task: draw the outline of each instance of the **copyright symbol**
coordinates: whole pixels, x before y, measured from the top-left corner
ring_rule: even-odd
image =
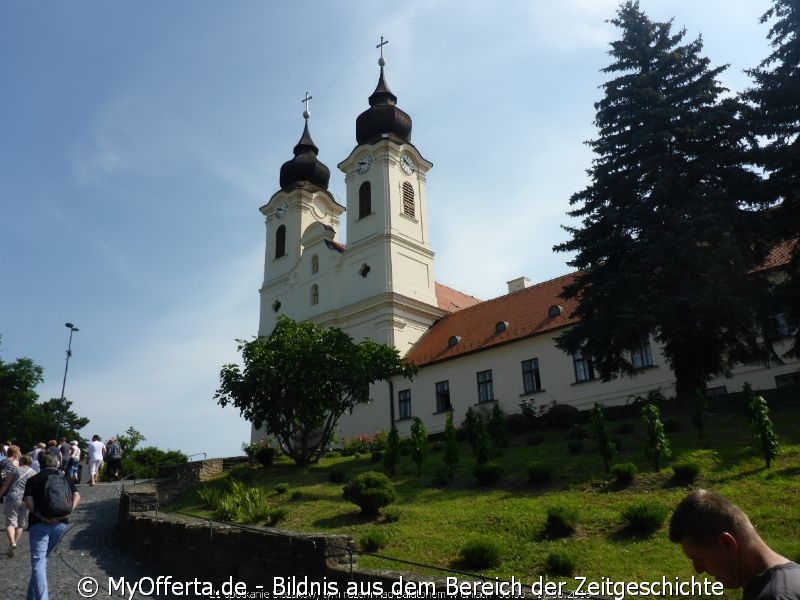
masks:
[[[83,577],[78,583],[78,591],[81,597],[86,598],[92,598],[96,596],[99,590],[99,586],[97,581],[91,577]]]

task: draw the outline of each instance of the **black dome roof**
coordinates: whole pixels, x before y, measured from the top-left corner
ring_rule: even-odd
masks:
[[[412,124],[411,116],[396,106],[397,98],[388,87],[384,78],[384,70],[381,64],[378,86],[369,98],[370,108],[359,115],[356,122],[356,136],[358,144],[368,143],[381,138],[384,134],[388,134],[390,138],[410,143]]]
[[[330,169],[317,159],[319,150],[310,137],[307,118],[303,134],[298,144],[294,148],[294,158],[284,163],[280,170],[280,188],[285,189],[293,187],[297,182],[309,182],[327,191],[330,177]]]

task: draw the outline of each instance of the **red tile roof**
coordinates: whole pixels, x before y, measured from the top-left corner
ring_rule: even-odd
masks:
[[[782,242],[776,245],[764,261],[761,266],[756,269],[756,271],[764,271],[777,269],[786,267],[791,263],[792,253],[797,250],[800,239],[793,240]]]
[[[466,294],[435,281],[435,293],[437,300],[437,307],[448,312],[452,312],[466,308],[482,302],[479,298]]]
[[[409,351],[406,358],[420,366],[453,358],[513,341],[533,336],[564,327],[578,321],[571,315],[577,304],[575,298],[568,301],[558,297],[564,287],[573,281],[579,273],[575,272],[490,300],[472,305],[445,316],[435,323]],[[505,332],[496,333],[496,325],[500,322],[508,322]],[[552,317],[548,314],[552,306],[561,306],[560,314]],[[448,342],[452,336],[460,337],[459,342],[451,347]],[[437,297],[439,297],[439,284],[437,284]]]

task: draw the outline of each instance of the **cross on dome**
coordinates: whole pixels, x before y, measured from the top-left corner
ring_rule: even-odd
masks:
[[[304,103],[305,103],[305,109],[303,113],[303,115],[304,119],[308,120],[310,116],[309,106],[309,102],[313,97],[309,95],[309,91],[305,93],[305,98],[300,101]]]
[[[380,57],[378,62],[379,66],[383,67],[385,65],[385,61],[383,57],[383,46],[389,43],[389,41],[384,39],[383,35],[382,37],[381,35],[381,40],[379,44],[375,46],[377,47],[376,48],[380,49]]]

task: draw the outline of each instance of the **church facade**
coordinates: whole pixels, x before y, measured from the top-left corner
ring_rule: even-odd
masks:
[[[402,435],[408,435],[412,417],[420,416],[431,433],[443,430],[447,413],[453,410],[455,423],[462,422],[468,408],[489,409],[496,403],[508,414],[519,412],[523,401],[545,407],[565,403],[584,409],[599,403],[607,406],[625,403],[658,387],[667,397],[673,393],[674,376],[653,339],[632,350],[630,359],[639,375],[602,382],[595,376],[590,357],[566,354],[554,345],[560,331],[574,323],[572,302],[558,297],[575,273],[532,285],[525,277],[508,282],[509,294],[484,302],[435,281],[434,254],[429,236],[426,181],[433,164],[411,143],[412,122],[387,85],[381,57],[378,84],[369,99],[369,108],[356,118],[356,147],[337,165],[346,183],[346,207],[339,204],[328,190],[330,170],[317,159],[318,149],[310,136],[308,106],[304,112],[305,128],[292,157],[280,169],[280,188],[260,210],[266,220],[266,251],[258,336],[269,336],[279,314],[343,329],[357,341],[366,338],[394,346],[421,369],[413,381],[401,378],[372,385],[369,404],[361,405],[339,422],[339,435],[347,438],[389,429],[394,422]],[[738,391],[748,381],[756,390],[798,383],[800,362],[793,361],[774,368],[740,367],[733,374],[709,382],[710,393]],[[778,252],[767,266],[778,271],[788,258]],[[342,218],[346,218],[347,245],[338,238]]]

